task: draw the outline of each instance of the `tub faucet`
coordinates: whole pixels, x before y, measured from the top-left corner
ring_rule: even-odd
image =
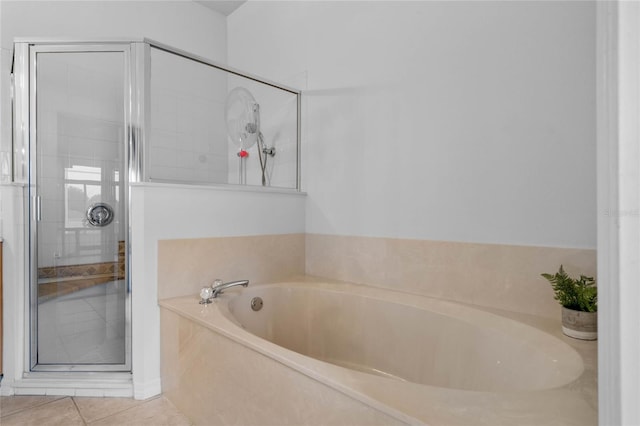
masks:
[[[222,294],[224,290],[236,286],[240,286],[247,287],[249,283],[249,280],[242,280],[234,281],[223,283],[218,280],[217,279],[212,288],[213,292],[211,298],[217,298],[218,295]]]

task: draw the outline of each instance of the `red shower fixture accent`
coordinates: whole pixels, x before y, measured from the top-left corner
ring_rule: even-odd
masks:
[[[249,156],[249,152],[243,149],[241,149],[238,153],[237,155],[241,158],[245,158]]]

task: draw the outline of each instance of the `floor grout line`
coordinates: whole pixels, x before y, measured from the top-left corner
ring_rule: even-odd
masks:
[[[82,421],[84,425],[85,426],[88,424],[88,423],[84,417],[75,400],[75,397],[71,397],[72,402]]]
[[[122,425],[134,426],[140,422],[144,422],[144,418],[153,417],[158,421],[157,415],[168,413],[172,416],[176,414],[181,418],[177,423],[187,425],[193,425],[192,421],[183,413],[175,407],[175,405],[161,394],[141,401],[124,409],[117,410],[101,417],[97,418],[91,420],[83,414],[81,407],[82,405],[80,400],[92,397],[68,396],[42,396],[53,399],[47,401],[28,406],[2,417],[0,424],[12,422],[11,418],[18,419],[24,423],[26,416],[30,416],[32,411],[40,411],[46,406],[70,398],[77,414],[76,419],[80,419],[82,426],[90,426],[94,424],[106,421],[108,423],[112,420],[119,418]],[[96,401],[85,408],[89,410],[87,413],[102,414],[103,407],[109,407],[113,410],[113,405],[100,406],[100,400],[106,401],[111,398],[99,397],[95,397]],[[55,413],[56,408],[47,409],[53,413],[48,415],[48,421],[55,422],[60,419]],[[163,400],[160,404],[153,408],[150,407],[142,408],[147,404],[157,400]],[[9,397],[0,397],[3,399],[29,397],[28,395],[17,395]],[[140,410],[142,411],[134,414],[134,410]]]
[[[108,414],[103,417],[98,417],[90,421],[85,421],[85,425],[89,425],[100,421],[116,415],[121,413],[127,410],[128,409],[124,409],[119,411]],[[133,407],[128,407],[131,408]],[[84,416],[83,419],[84,421]]]
[[[25,411],[37,408],[51,403],[63,399],[67,396],[55,396],[41,395],[44,397],[55,398],[55,399],[43,401],[34,405],[28,406],[18,410],[5,415],[0,415],[0,418],[4,418],[12,416],[15,414],[21,413]],[[6,398],[26,396],[38,396],[36,395],[13,395],[1,398]]]
[[[96,422],[107,419],[107,418],[118,415],[124,412],[132,409],[137,408],[151,401],[162,397],[162,394],[160,394],[144,400],[138,404],[132,406],[106,415],[103,417],[99,417],[94,419],[90,421],[85,421],[85,425],[89,425]],[[86,398],[91,398],[90,396]],[[82,417],[84,421],[84,417],[80,416]],[[78,411],[80,411],[79,409],[78,407]],[[75,405],[75,399],[74,402]],[[76,406],[77,408],[77,403]]]

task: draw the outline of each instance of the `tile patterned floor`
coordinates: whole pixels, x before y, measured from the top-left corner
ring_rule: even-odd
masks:
[[[162,425],[171,426],[180,426],[192,424],[186,416],[181,413],[165,398],[161,396],[143,401],[126,398],[97,398],[53,396],[12,396],[8,397],[0,397],[0,425],[5,426],[21,425],[46,426],[52,425],[69,426],[83,426],[88,425],[95,426],[158,426]]]
[[[38,363],[43,364],[91,364],[95,363],[120,364],[125,363],[125,283],[121,280],[98,285],[39,303],[38,308]]]

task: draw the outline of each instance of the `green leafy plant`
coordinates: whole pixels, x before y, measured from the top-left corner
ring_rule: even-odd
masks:
[[[597,289],[594,278],[581,275],[579,279],[572,278],[566,273],[561,265],[558,272],[553,275],[544,273],[540,275],[549,281],[555,293],[555,298],[560,304],[566,308],[579,311],[590,312],[597,312]]]

